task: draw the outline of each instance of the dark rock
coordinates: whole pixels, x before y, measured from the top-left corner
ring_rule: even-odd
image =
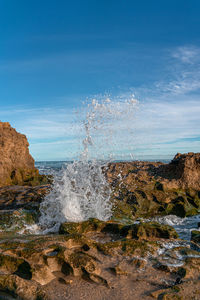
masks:
[[[135,239],[160,239],[158,238],[164,239],[177,238],[178,236],[175,230],[171,226],[159,224],[160,223],[152,222],[142,223],[129,225],[125,225],[109,221],[107,222],[101,221],[94,219],[90,219],[90,220],[78,223],[74,223],[68,222],[61,224],[59,232],[62,234],[81,234],[91,232],[97,232],[105,234],[110,234],[114,239],[114,235],[116,235],[116,239],[124,238]]]
[[[191,232],[191,241],[192,241],[196,243],[200,243],[200,231],[195,230]]]
[[[130,192],[130,194],[129,192],[127,198],[126,203],[131,205],[136,204],[138,204],[136,195],[134,193]]]
[[[136,224],[132,225],[132,236],[133,238],[142,239],[156,239],[161,238],[165,239],[178,238],[178,235],[173,227],[166,225],[162,225],[158,223],[154,222],[150,222],[148,223],[144,223]]]
[[[155,189],[160,190],[158,191],[163,191],[164,189],[163,188],[163,184],[159,182],[156,182],[155,185]]]
[[[22,278],[29,280],[31,280],[32,276],[31,268],[29,263],[25,261],[19,265],[18,268],[14,274],[15,274]]]

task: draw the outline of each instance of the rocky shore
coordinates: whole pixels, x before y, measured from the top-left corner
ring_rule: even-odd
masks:
[[[40,236],[11,236],[1,233],[0,250],[0,290],[4,292],[4,297],[12,296],[12,298],[0,298],[1,299],[43,299],[119,299],[199,299],[199,282],[200,260],[197,244],[192,242],[190,246],[178,240],[177,234],[173,228],[153,222],[128,225],[123,225],[112,221],[104,222],[93,219],[80,223],[65,223],[61,225],[59,234]],[[169,246],[174,242],[174,247]]]
[[[187,154],[177,154],[169,164],[165,164],[158,162],[141,162],[143,161],[130,162],[112,163],[105,170],[107,179],[112,187],[113,193],[112,198],[115,205],[114,211],[114,215],[118,218],[128,217],[134,219],[137,217],[152,217],[158,215],[175,215],[180,217],[184,217],[198,214],[200,211],[200,153],[189,153]]]
[[[112,220],[105,222],[94,219],[79,223],[67,223],[61,224],[59,233],[50,235],[30,235],[27,230],[27,224],[32,225],[36,224],[38,220],[40,203],[51,188],[50,184],[33,187],[14,185],[0,187],[0,299],[53,299],[172,299],[200,299],[199,273],[200,269],[200,241],[198,227],[191,235],[191,241],[180,240],[175,230],[170,226],[143,219],[158,215],[162,216],[172,214],[182,217],[198,214],[200,206],[198,173],[199,169],[199,154],[190,153],[186,155],[177,154],[170,164],[142,162],[111,163],[104,171],[108,181],[112,187],[113,215]],[[191,181],[188,174],[193,171]]]
[[[39,208],[41,202],[51,189],[50,179],[39,174],[29,153],[26,137],[18,133],[7,123],[0,123],[1,152],[0,176],[0,299],[46,300],[73,299],[101,300],[163,299],[167,300],[174,299],[200,299],[200,285],[199,281],[200,263],[200,232],[196,223],[196,229],[191,232],[191,240],[182,241],[173,227],[156,222],[152,218],[156,216],[174,215],[183,218],[200,214],[200,153],[177,154],[173,160],[168,164],[149,162],[122,162],[109,164],[103,171],[112,189],[113,215],[112,219],[106,222],[95,219],[91,219],[78,223],[68,222],[61,224],[58,234],[36,235],[30,234],[29,227],[37,224],[40,213]]]

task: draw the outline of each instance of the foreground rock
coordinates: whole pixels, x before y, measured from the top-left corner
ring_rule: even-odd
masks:
[[[111,163],[105,170],[105,174],[113,189],[113,194],[112,198],[114,203],[114,213],[116,218],[127,217],[131,218],[140,217],[152,217],[158,215],[168,215],[170,214],[182,217],[194,215],[200,213],[200,153],[190,153],[186,154],[177,154],[173,160],[168,164],[149,162],[131,162]]]
[[[183,155],[178,154],[170,164],[143,162],[125,162],[109,164],[106,170],[104,169],[106,177],[110,184],[113,191],[111,199],[113,202],[113,219],[118,220],[124,219],[127,223],[140,218],[150,218],[156,216],[175,215],[180,217],[184,217],[199,214],[200,210],[200,194],[198,178],[199,174],[199,154],[191,154]],[[41,185],[34,186],[20,186],[16,185],[0,187],[0,229],[17,231],[22,229],[25,223],[32,223],[37,222],[39,215],[39,207],[41,202],[44,197],[51,189],[50,184],[41,184],[46,181],[51,181],[46,176],[38,175],[42,177],[37,183],[37,179],[23,184],[33,184],[33,182]]]
[[[38,222],[39,212],[39,207],[41,202],[46,194],[49,193],[50,187],[49,183],[48,185],[40,185],[35,187],[27,186],[9,186],[0,188],[0,230],[7,231],[18,232],[26,229],[27,225],[32,225]]]
[[[34,167],[34,160],[30,154],[28,146],[29,146],[27,139],[25,135],[19,133],[6,122],[0,122],[0,186],[11,185],[31,185],[35,186],[41,183],[47,183],[48,179],[44,176],[39,174],[38,170]]]
[[[191,295],[199,296],[199,286],[198,279],[200,268],[200,254],[186,246],[176,248],[177,235],[173,228],[155,223],[144,223],[128,225],[124,225],[109,221],[105,222],[94,219],[79,223],[63,223],[60,228],[60,235],[33,236],[6,236],[2,233],[0,237],[0,290],[7,295],[25,300],[48,299],[52,300],[67,299],[98,299],[128,299],[166,299],[182,299],[181,292],[188,286],[184,296]],[[178,298],[161,298],[162,295],[169,295]],[[168,243],[174,243],[174,247],[167,247]]]

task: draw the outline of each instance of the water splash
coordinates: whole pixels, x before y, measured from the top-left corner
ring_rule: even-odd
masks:
[[[51,231],[57,231],[61,223],[65,221],[82,221],[92,217],[107,221],[112,216],[112,205],[110,201],[111,190],[105,178],[103,171],[103,167],[105,168],[107,162],[111,160],[115,155],[116,140],[118,141],[117,145],[120,147],[119,141],[129,129],[125,125],[125,120],[129,120],[128,126],[130,127],[131,118],[133,119],[138,101],[132,97],[128,100],[122,101],[112,101],[108,98],[102,101],[98,101],[94,99],[83,108],[78,115],[82,130],[83,135],[82,142],[82,150],[78,159],[71,164],[67,164],[59,174],[55,175],[54,182],[51,193],[45,198],[40,207],[41,216],[39,221],[39,225],[43,233]]]

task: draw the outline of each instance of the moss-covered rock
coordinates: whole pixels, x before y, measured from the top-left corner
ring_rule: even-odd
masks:
[[[135,224],[133,228],[132,238],[143,239],[148,239],[161,238],[165,239],[178,238],[178,235],[173,227],[166,225],[162,225],[158,223],[154,222],[148,222],[150,223],[145,223]]]
[[[20,258],[18,258],[8,255],[0,254],[0,268],[1,272],[5,273],[6,274],[12,274],[17,271],[19,266],[23,263],[24,263],[24,260]]]
[[[38,219],[38,213],[36,210],[32,210],[20,209],[15,211],[9,210],[4,212],[0,212],[0,230],[7,231],[17,232],[22,230],[26,228],[27,225],[31,225],[36,223]]]
[[[32,281],[26,280],[16,275],[0,275],[0,289],[1,291],[5,291],[7,294],[12,296],[16,299],[29,300],[47,300],[48,298],[45,292],[41,288],[38,284]]]
[[[180,155],[176,156],[170,164],[166,164],[150,162],[141,162],[143,161],[113,163],[109,164],[105,171],[106,176],[112,188],[113,214],[114,218],[124,218],[128,216],[130,219],[134,219],[138,217],[152,217],[157,215],[159,216],[172,214],[180,217],[184,217],[198,214],[200,210],[199,177],[199,154],[190,153],[188,154]],[[189,160],[193,166],[193,170],[189,166]],[[188,171],[190,175],[185,176]]]
[[[79,233],[80,234],[89,232],[94,231],[99,231],[105,226],[105,222],[99,220],[94,218],[89,219],[89,220],[81,222],[66,222],[61,224],[59,229],[59,233],[62,234],[75,234]]]
[[[193,230],[191,233],[191,241],[196,242],[194,243],[199,243],[200,245],[200,231],[196,230]]]
[[[114,235],[119,238],[140,239],[162,239],[178,238],[178,235],[173,227],[167,225],[163,225],[155,222],[149,222],[136,224],[126,225],[121,224],[113,221],[109,221],[105,222],[94,219],[90,219],[90,220],[78,223],[72,223],[68,222],[61,224],[59,232],[62,234],[72,234],[74,233],[85,234],[89,232],[100,232],[104,234],[109,234]]]

